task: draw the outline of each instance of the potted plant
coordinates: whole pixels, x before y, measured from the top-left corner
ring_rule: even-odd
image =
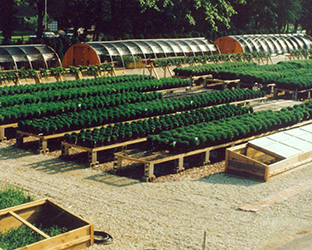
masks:
[[[126,68],[130,69],[137,68],[142,68],[144,64],[143,63],[142,58],[139,56],[125,55],[127,56],[123,56],[123,60]]]

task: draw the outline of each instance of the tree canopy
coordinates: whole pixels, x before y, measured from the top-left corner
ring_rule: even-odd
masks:
[[[94,40],[105,37],[106,39],[162,37],[175,37],[183,35],[203,35],[210,39],[214,34],[221,35],[225,32],[230,33],[280,33],[295,32],[299,29],[304,29],[311,34],[311,14],[312,8],[309,0],[126,0],[64,0],[48,1],[48,11],[52,18],[58,21],[61,29],[72,27],[76,30],[81,26],[86,30],[92,27]],[[15,13],[17,5],[33,5],[37,11],[37,36],[41,37],[43,30],[44,8],[45,0],[0,0],[0,29],[5,40],[9,40],[16,23]]]

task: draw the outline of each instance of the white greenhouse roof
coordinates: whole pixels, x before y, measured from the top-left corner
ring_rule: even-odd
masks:
[[[197,38],[190,38],[168,39],[149,39],[127,40],[108,41],[92,42],[86,43],[93,48],[96,52],[99,57],[104,56],[109,56],[113,62],[112,57],[118,56],[122,58],[124,56],[128,55],[135,56],[137,55],[142,56],[143,59],[152,58],[161,58],[183,56],[193,56],[220,53],[218,47],[213,43],[204,38],[201,37]]]
[[[272,152],[285,158],[292,156],[301,152],[311,150],[312,148],[312,124],[306,125],[298,128],[292,129],[286,131],[280,132],[274,134],[249,141],[249,144],[259,147]]]
[[[245,52],[256,52],[263,51],[268,52],[272,54],[284,54],[289,53],[293,50],[304,49],[310,49],[312,46],[312,42],[310,37],[306,35],[302,34],[261,34],[257,35],[236,35],[228,36],[238,41],[243,48]]]

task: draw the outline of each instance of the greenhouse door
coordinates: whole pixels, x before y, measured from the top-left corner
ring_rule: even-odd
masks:
[[[75,66],[82,65],[80,66],[85,66],[89,65],[89,61],[88,56],[86,52],[87,48],[84,46],[75,46],[74,48],[73,61],[73,65]]]

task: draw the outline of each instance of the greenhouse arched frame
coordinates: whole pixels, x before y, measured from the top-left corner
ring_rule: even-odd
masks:
[[[265,51],[272,55],[276,55],[287,54],[294,50],[304,49],[308,49],[312,48],[312,39],[310,36],[303,34],[257,34],[253,35],[233,35],[219,38],[213,42],[219,47],[222,54],[235,53],[242,53],[246,52],[248,53]]]
[[[101,64],[106,62],[113,63],[118,59],[122,62],[122,66],[125,67],[124,56],[131,56],[135,62],[135,56],[140,56],[143,60],[176,57],[194,56],[205,55],[220,54],[218,47],[213,43],[204,38],[200,37],[198,38],[161,39],[147,39],[129,40],[107,41],[92,42],[75,44],[76,45],[71,46],[65,54],[63,61],[63,67],[74,66],[80,65],[85,66],[95,64]]]
[[[31,45],[12,45],[0,46],[0,71],[5,70],[13,70],[32,69],[36,69],[43,68],[48,69],[52,67],[56,67],[61,66],[61,61],[59,57],[55,51],[50,47],[46,45],[42,44],[33,44]]]

